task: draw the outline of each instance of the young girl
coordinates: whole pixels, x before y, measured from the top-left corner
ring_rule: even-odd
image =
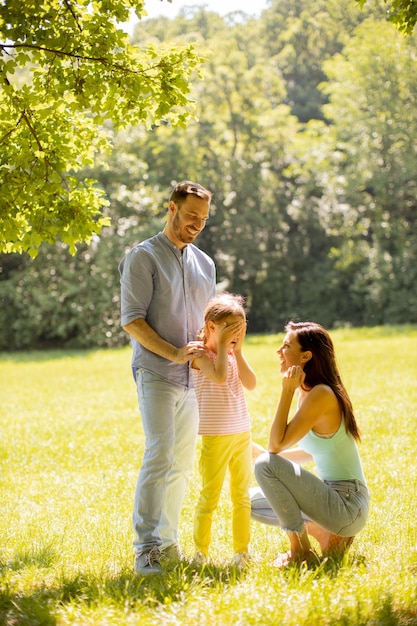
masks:
[[[206,309],[203,336],[206,353],[195,358],[191,365],[199,408],[200,425],[199,432],[202,436],[200,467],[202,487],[194,521],[195,563],[203,564],[207,558],[211,535],[212,518],[218,502],[227,469],[230,473],[230,487],[233,510],[233,544],[235,553],[232,564],[240,569],[244,568],[249,558],[250,520],[250,506],[249,489],[251,477],[251,448],[250,421],[242,385],[251,391],[256,385],[256,376],[242,352],[242,346],[246,332],[246,317],[241,296],[225,293],[211,299]]]
[[[308,561],[313,556],[308,535],[315,537],[319,542],[323,552],[335,550],[341,552],[349,546],[355,536],[364,526],[368,515],[369,497],[356,444],[360,437],[351,402],[338,371],[332,340],[327,332],[321,325],[311,322],[290,323],[286,327],[287,332],[282,345],[277,351],[281,361],[282,391],[270,432],[268,451],[259,456],[255,464],[255,474],[266,500],[257,493],[252,495],[253,517],[257,518],[257,509],[262,511],[263,521],[272,522],[266,511],[269,502],[280,526],[286,531],[290,541],[290,551],[278,557],[275,565],[282,568],[293,562]],[[289,421],[289,413],[295,391],[298,391],[298,405],[294,416]],[[311,461],[315,462],[318,476],[304,469],[301,465]]]

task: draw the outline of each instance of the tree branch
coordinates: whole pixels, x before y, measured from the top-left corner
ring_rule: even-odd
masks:
[[[123,71],[123,72],[135,75],[146,75],[146,71],[138,71],[130,69],[118,64],[112,63],[104,57],[97,57],[85,56],[71,52],[62,51],[62,50],[51,49],[41,46],[30,44],[1,44],[1,49],[6,51],[5,48],[14,49],[31,49],[54,54],[58,56],[62,56],[72,58],[81,61],[91,61],[100,63],[112,69]],[[156,64],[148,69],[151,70],[159,67],[161,64]]]
[[[44,154],[45,172],[45,179],[47,183],[49,176],[49,161],[47,156],[40,141],[34,128],[30,121],[29,117],[25,111],[23,111],[20,117],[24,120],[28,127],[37,144],[40,151]]]
[[[65,0],[64,3],[70,12],[80,32],[82,32],[82,29],[80,25],[77,17],[73,9],[69,0]]]

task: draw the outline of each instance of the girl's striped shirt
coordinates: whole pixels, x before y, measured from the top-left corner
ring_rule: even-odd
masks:
[[[227,379],[225,383],[219,384],[212,381],[200,370],[191,368],[199,409],[199,435],[220,435],[240,433],[250,430],[250,420],[243,388],[239,375],[236,360],[233,353],[228,353],[228,368]],[[217,356],[214,352],[206,352],[210,359],[215,363]]]

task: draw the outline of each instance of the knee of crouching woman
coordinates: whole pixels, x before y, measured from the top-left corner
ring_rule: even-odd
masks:
[[[260,479],[268,473],[269,467],[270,457],[270,453],[266,452],[258,457],[255,462],[254,469],[255,477],[260,484]]]

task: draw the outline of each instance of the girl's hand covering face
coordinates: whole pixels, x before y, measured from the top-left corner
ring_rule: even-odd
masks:
[[[233,348],[237,345],[241,346],[246,330],[246,325],[244,321],[240,319],[228,325],[226,321],[220,324],[219,335],[219,340],[227,344],[229,348]]]

